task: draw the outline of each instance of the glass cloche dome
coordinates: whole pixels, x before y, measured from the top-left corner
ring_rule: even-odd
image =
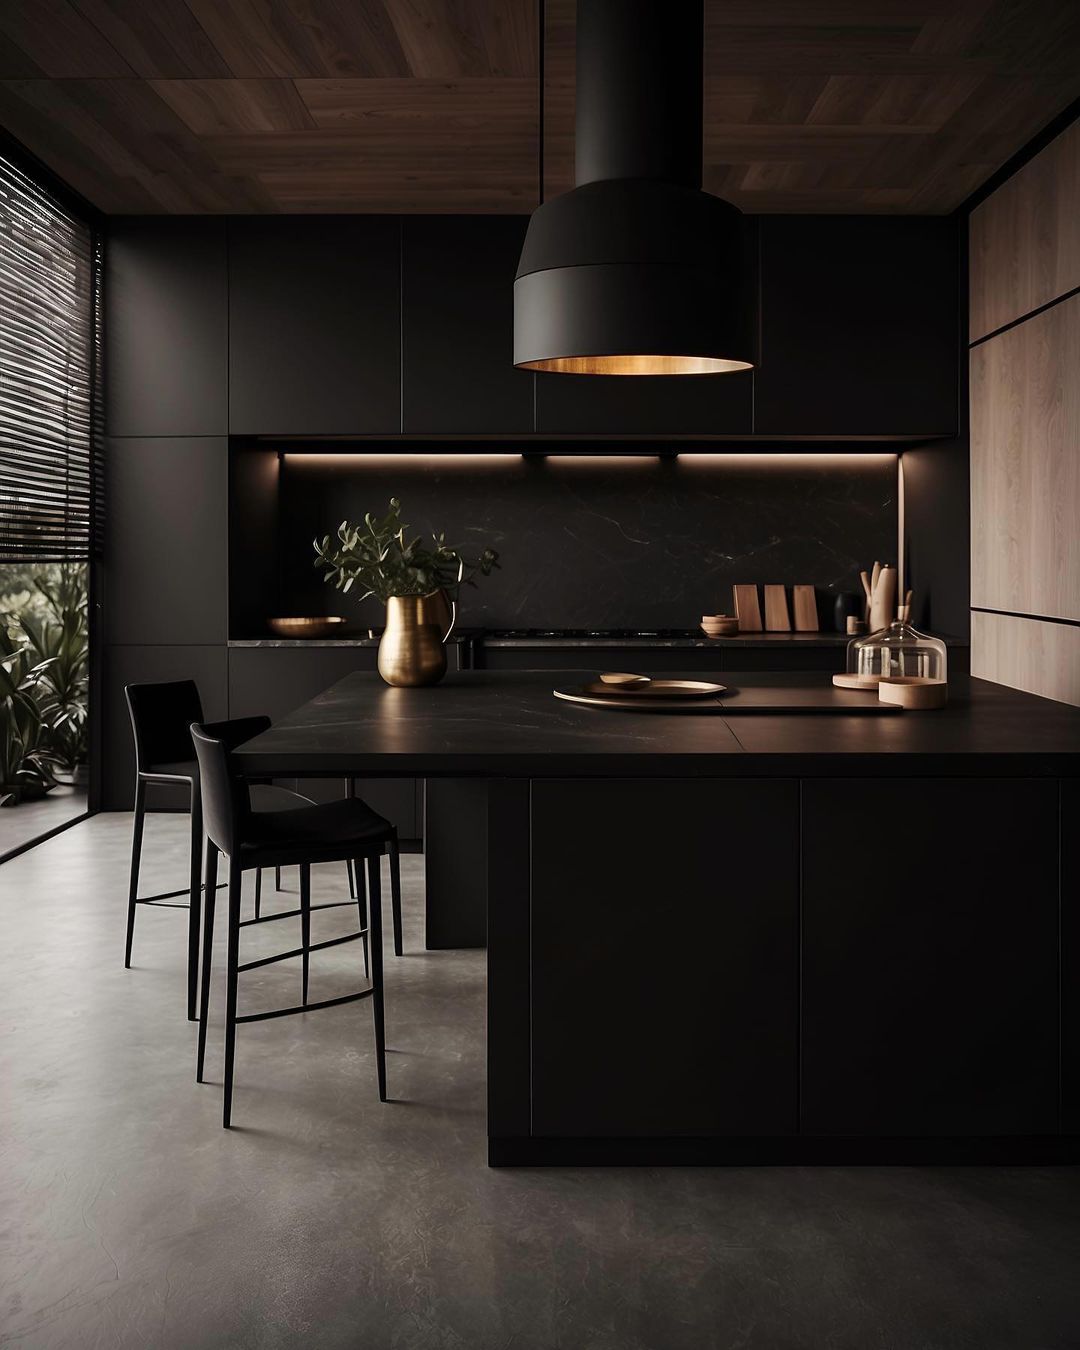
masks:
[[[871,634],[853,639],[847,647],[847,673],[866,679],[901,676],[944,681],[947,677],[947,657],[945,644],[938,639],[921,633],[907,623],[898,620]]]

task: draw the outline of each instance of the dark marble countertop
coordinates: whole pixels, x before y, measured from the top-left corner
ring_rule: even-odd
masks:
[[[836,776],[1000,775],[1075,776],[1080,774],[1080,709],[959,675],[950,679],[950,703],[944,710],[874,715],[851,712],[869,696],[833,688],[828,675],[740,674],[718,680],[788,704],[818,690],[836,711],[810,713],[720,712],[676,715],[588,708],[556,700],[552,689],[575,684],[579,677],[565,672],[452,672],[436,687],[392,689],[372,673],[352,673],[237,752],[238,765],[248,774],[529,777],[558,776]]]

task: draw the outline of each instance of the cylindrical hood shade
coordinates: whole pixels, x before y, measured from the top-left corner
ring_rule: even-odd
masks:
[[[573,374],[642,375],[711,374],[752,367],[753,335],[744,283],[746,272],[742,216],[736,208],[700,190],[702,5],[688,0],[664,7],[652,0],[578,0],[577,188],[539,207],[530,222],[515,281],[515,366]]]

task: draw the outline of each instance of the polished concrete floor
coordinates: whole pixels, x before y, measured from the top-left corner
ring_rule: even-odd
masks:
[[[484,1165],[484,955],[423,952],[421,938],[422,860],[406,857],[407,956],[387,959],[390,1104],[377,1102],[368,1003],[240,1028],[234,1131],[220,1129],[220,986],[214,985],[212,1083],[194,1084],[194,1028],[183,1016],[184,912],[142,911],[131,971],[121,961],[129,817],[106,814],[0,866],[0,1346],[87,1350],[192,1350],[254,1347],[629,1350],[1075,1350],[1080,1344],[1080,1176],[1071,1169],[826,1168],[618,1170],[490,1170]],[[155,817],[148,822],[145,888],[170,889],[185,877],[185,818]],[[242,976],[242,1011],[296,998],[294,962]],[[312,998],[346,992],[362,953],[349,943],[316,956]],[[296,944],[295,919],[248,932],[248,953]],[[316,869],[317,900],[343,893],[343,868]],[[316,938],[349,930],[349,909],[320,916]]]

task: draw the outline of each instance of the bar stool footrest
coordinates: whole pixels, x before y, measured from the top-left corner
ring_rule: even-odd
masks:
[[[301,915],[303,911],[298,909],[271,914],[264,914],[256,918],[241,921],[240,926],[241,928],[255,924],[264,923],[286,918],[295,917]],[[318,910],[340,907],[346,907],[355,908],[358,902],[354,899],[338,902],[326,902],[310,905],[311,912]]]
[[[341,1005],[361,1000],[372,996],[374,992],[373,987],[361,992],[297,1006],[241,1016],[237,1016],[235,1020],[237,1024],[259,1021]]]
[[[262,967],[284,960],[295,958],[304,955],[305,948],[301,947],[254,961],[238,965],[236,969],[238,974],[243,972]],[[309,953],[357,940],[366,935],[367,929],[354,933],[313,944],[306,949]]]

